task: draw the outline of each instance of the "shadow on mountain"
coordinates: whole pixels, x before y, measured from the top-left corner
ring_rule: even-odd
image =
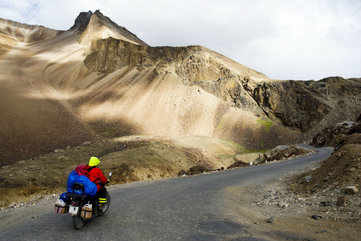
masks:
[[[11,161],[34,157],[41,154],[50,152],[57,148],[63,148],[69,145],[78,145],[87,140],[92,139],[92,135],[76,116],[69,112],[63,105],[56,101],[51,99],[43,99],[29,98],[22,95],[27,91],[3,86],[0,90],[0,110],[1,114],[0,125],[0,165],[4,165]]]

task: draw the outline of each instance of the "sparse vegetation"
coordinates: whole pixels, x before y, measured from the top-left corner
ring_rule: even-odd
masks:
[[[271,120],[267,119],[259,118],[257,121],[257,123],[264,127],[265,129],[265,131],[269,132],[271,127],[273,126],[273,122]]]
[[[183,169],[187,170],[193,166],[200,165],[211,168],[214,163],[197,148],[190,148],[175,144],[170,141],[162,140],[146,140],[142,139],[128,140],[118,142],[98,138],[96,141],[83,144],[83,145],[62,149],[26,160],[22,160],[0,168],[0,190],[1,194],[0,199],[0,206],[6,206],[13,202],[21,200],[25,200],[32,196],[39,194],[45,194],[64,191],[68,174],[78,165],[86,163],[89,157],[93,155],[101,158],[102,162],[101,167],[105,173],[113,171],[112,183],[123,183],[141,180],[151,180],[169,177],[175,177]],[[224,141],[220,141],[225,144],[232,145]],[[236,144],[233,148],[237,148]]]

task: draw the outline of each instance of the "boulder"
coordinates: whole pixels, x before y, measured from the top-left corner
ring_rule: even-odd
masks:
[[[358,188],[355,186],[348,186],[344,188],[343,191],[345,194],[351,195],[355,194],[359,192]]]
[[[241,161],[237,161],[235,162],[226,169],[231,169],[241,167],[248,166],[249,164],[245,162]]]
[[[273,149],[268,153],[264,154],[263,157],[264,161],[267,162],[275,161],[285,159],[294,156],[302,155],[307,153],[311,151],[295,146],[291,145],[293,146],[279,146]]]
[[[92,143],[90,141],[86,141],[82,143],[83,146],[90,145]]]
[[[315,220],[319,220],[322,219],[322,216],[318,215],[312,215],[311,218]]]
[[[324,129],[313,137],[311,144],[312,145],[317,147],[328,146],[339,146],[342,141],[344,136],[350,135],[356,133],[361,133],[361,123],[350,121],[343,121],[345,122],[338,123],[333,127],[329,127]]]
[[[191,167],[187,173],[187,175],[193,175],[200,174],[206,172],[207,172],[210,170],[204,166],[200,165],[196,165],[196,166]]]
[[[347,199],[345,196],[341,196],[337,198],[336,205],[339,207],[344,207],[346,205]]]
[[[269,217],[271,218],[267,218],[266,221],[265,219],[266,223],[272,224],[274,221],[274,217]]]
[[[182,176],[187,175],[187,172],[184,170],[182,170],[178,172],[178,176]]]
[[[354,125],[353,125],[349,132],[349,134],[360,133],[361,133],[361,123],[359,123]]]

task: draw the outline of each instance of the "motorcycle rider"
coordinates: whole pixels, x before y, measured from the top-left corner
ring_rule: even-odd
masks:
[[[100,204],[104,204],[107,202],[106,198],[106,194],[107,192],[105,186],[105,185],[108,181],[101,170],[98,166],[100,164],[100,160],[96,157],[91,157],[89,160],[88,165],[80,165],[74,170],[80,175],[84,175],[88,177],[90,181],[96,184],[97,188],[97,195],[95,195],[99,198],[98,201]]]

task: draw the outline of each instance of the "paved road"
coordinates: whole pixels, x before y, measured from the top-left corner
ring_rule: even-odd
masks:
[[[302,169],[314,162],[322,160],[328,157],[333,149],[323,148],[312,156],[302,157],[287,161],[260,166],[243,168],[227,171],[190,177],[170,179],[146,183],[135,183],[117,186],[110,191],[112,198],[112,206],[108,215],[96,219],[80,231],[73,230],[71,217],[67,215],[54,215],[51,204],[45,205],[40,209],[36,207],[20,209],[0,216],[0,241],[25,240],[78,240],[111,240],[138,241],[142,240],[153,241],[173,240],[188,241],[205,240],[209,241],[216,240],[247,240],[251,241],[262,240],[246,231],[246,227],[232,221],[232,217],[225,214],[227,196],[224,195],[224,189],[231,186],[243,186],[255,183],[263,183],[292,171]],[[236,234],[240,237],[236,239],[229,238],[232,234]],[[242,232],[249,237],[242,238]]]

